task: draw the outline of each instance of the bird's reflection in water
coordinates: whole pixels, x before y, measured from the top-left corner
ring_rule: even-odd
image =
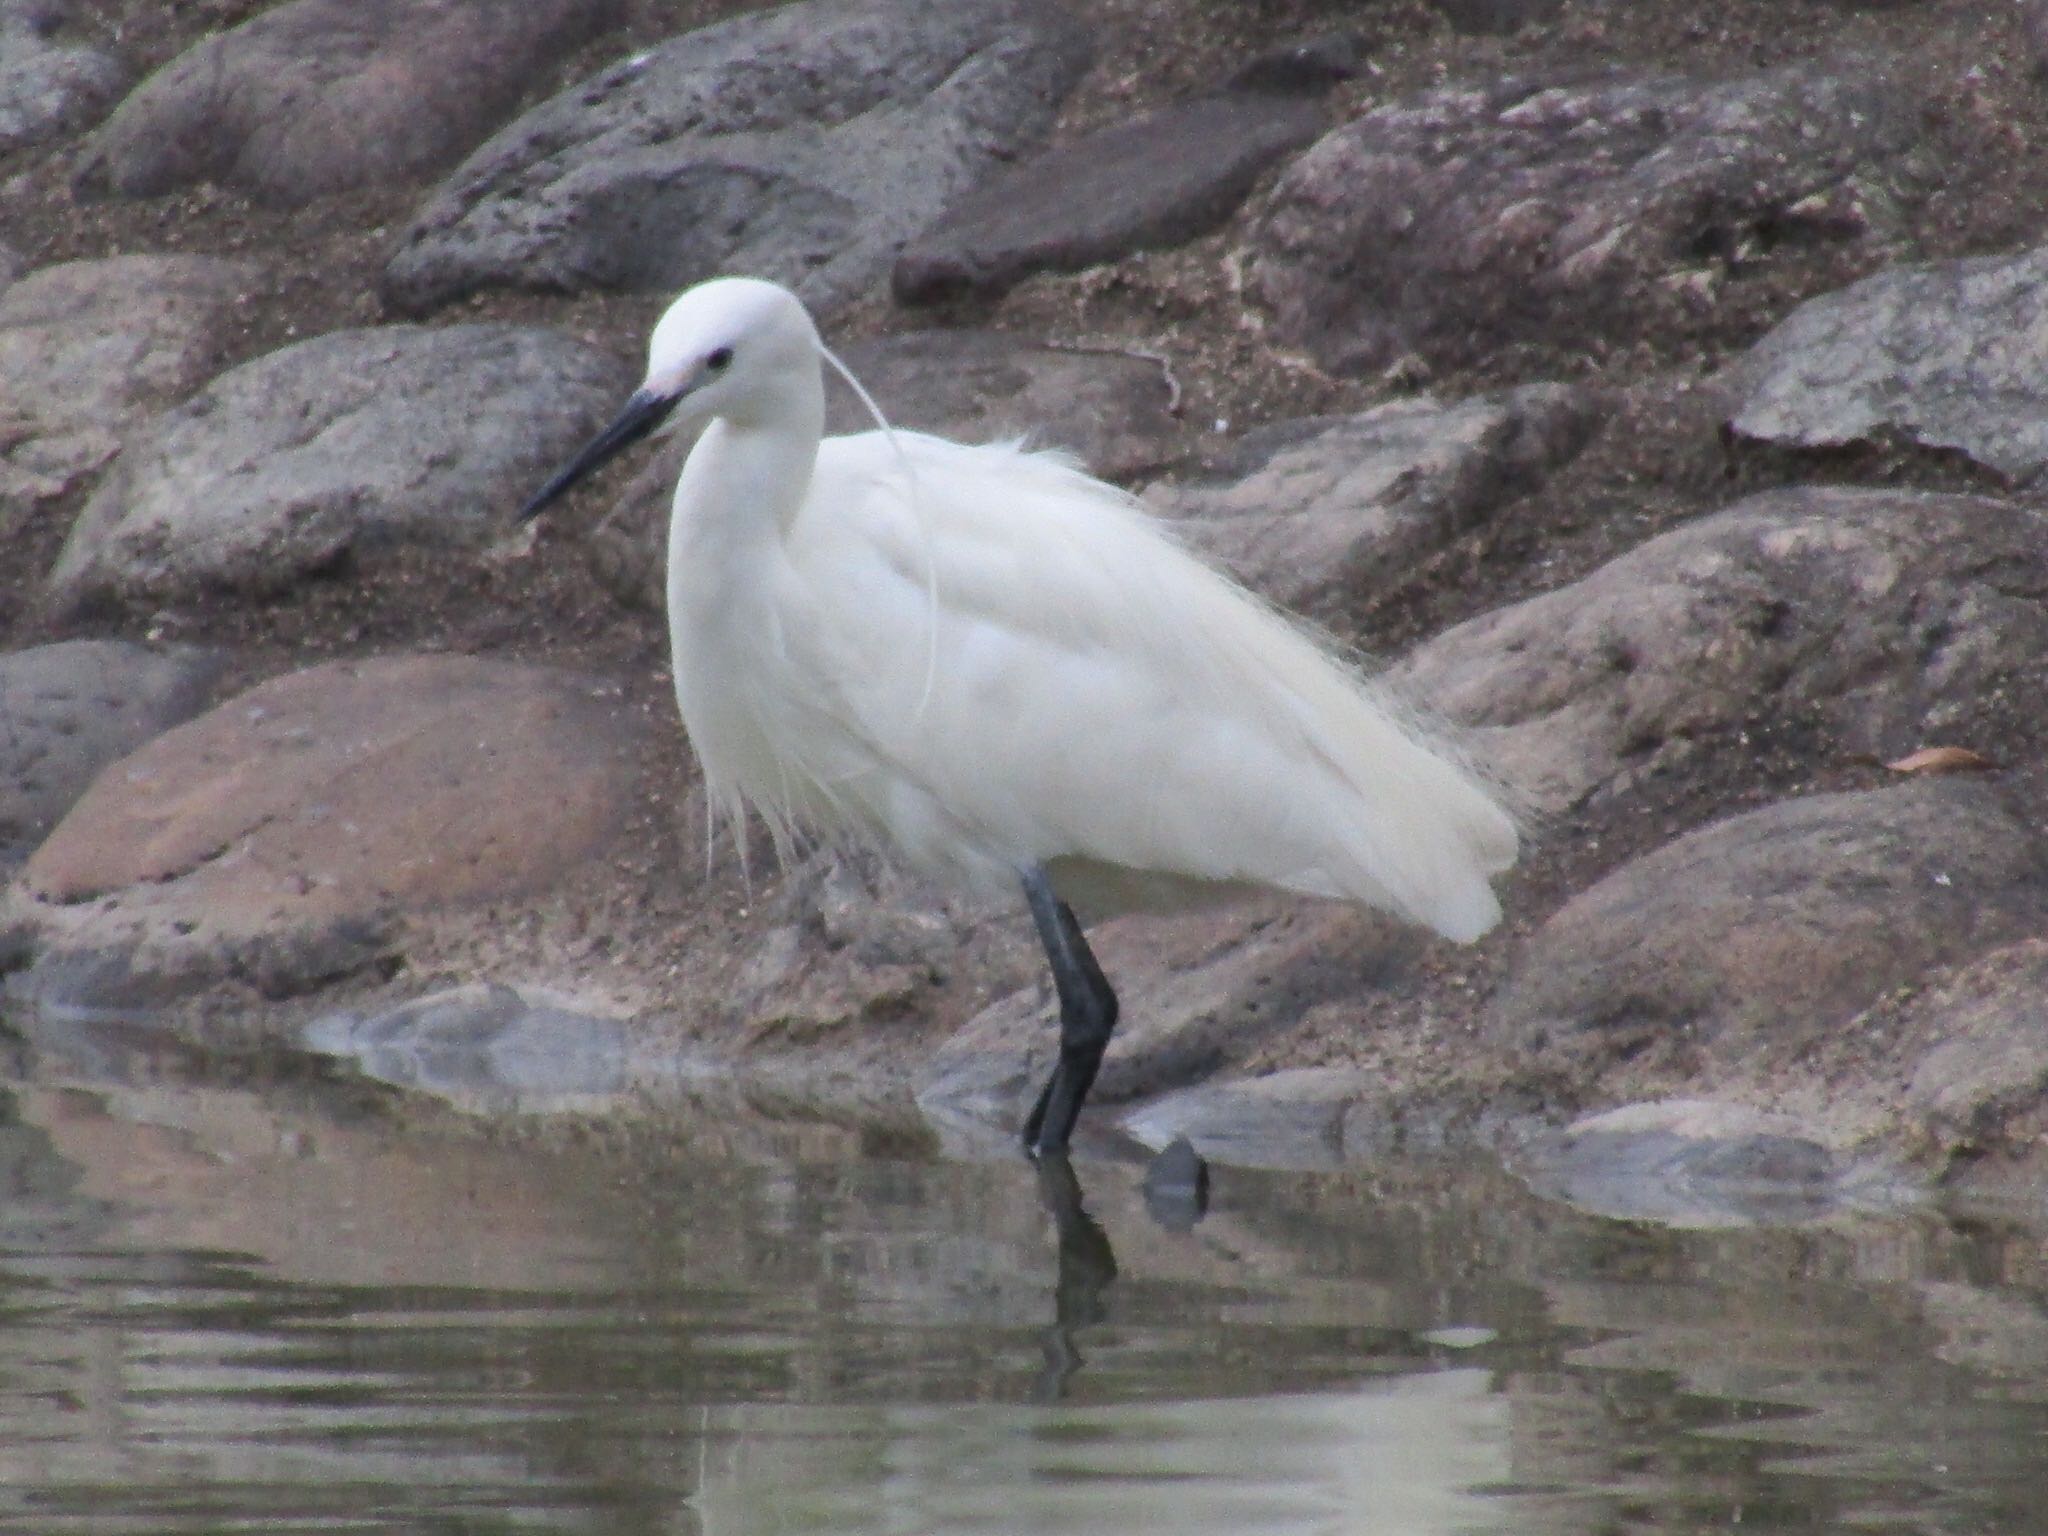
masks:
[[[1085,1209],[1082,1186],[1066,1154],[1057,1152],[1034,1160],[1042,1205],[1053,1221],[1057,1240],[1054,1322],[1041,1339],[1046,1363],[1035,1388],[1038,1401],[1060,1400],[1085,1360],[1075,1342],[1076,1332],[1107,1320],[1107,1292],[1119,1273],[1113,1248],[1105,1230]],[[1163,1228],[1188,1232],[1207,1210],[1207,1167],[1184,1140],[1178,1140],[1155,1162],[1146,1182],[1147,1208]],[[1175,1193],[1162,1204],[1154,1198],[1162,1167],[1167,1170],[1166,1184]]]

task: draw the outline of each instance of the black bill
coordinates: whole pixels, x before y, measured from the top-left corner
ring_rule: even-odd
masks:
[[[575,484],[629,446],[647,436],[666,419],[680,399],[680,395],[659,395],[643,389],[632,394],[619,416],[541,487],[520,510],[519,522],[531,520]]]

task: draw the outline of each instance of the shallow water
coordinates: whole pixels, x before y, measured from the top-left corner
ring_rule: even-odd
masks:
[[[922,1138],[732,1111],[635,1130],[483,1136],[453,1116],[309,1072],[292,1081],[175,1058],[145,1036],[102,1036],[85,1052],[18,1046],[0,1104],[0,1531],[508,1531],[957,1533],[1136,1532],[2038,1531],[2048,1471],[2048,1252],[2036,1227],[1917,1211],[1796,1229],[1680,1233],[1604,1219],[1534,1197],[1486,1166],[1379,1164],[1330,1175],[1216,1170],[1207,1216],[1184,1232],[1147,1210],[1136,1154],[1081,1157],[1073,1190],[1013,1159],[942,1160]]]

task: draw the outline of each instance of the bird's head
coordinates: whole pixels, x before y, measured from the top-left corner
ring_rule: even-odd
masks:
[[[685,292],[667,309],[651,335],[647,375],[613,422],[563,466],[523,507],[519,520],[529,520],[622,450],[654,432],[699,425],[717,416],[743,422],[775,410],[778,392],[792,379],[816,380],[822,344],[803,303],[781,286],[757,279],[730,277],[708,281]]]

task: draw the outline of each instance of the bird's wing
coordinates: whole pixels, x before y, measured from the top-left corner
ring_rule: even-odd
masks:
[[[1129,498],[1056,457],[1004,444],[973,448],[901,431],[826,440],[807,505],[789,536],[789,644],[808,650],[800,670],[824,681],[831,697],[818,705],[860,736],[871,816],[913,853],[941,863],[942,845],[970,844],[998,863],[1072,858],[1202,880],[1251,881],[1363,901],[1469,938],[1498,915],[1486,877],[1513,860],[1516,830],[1475,775],[1418,730],[1306,632],[1191,555]]]

